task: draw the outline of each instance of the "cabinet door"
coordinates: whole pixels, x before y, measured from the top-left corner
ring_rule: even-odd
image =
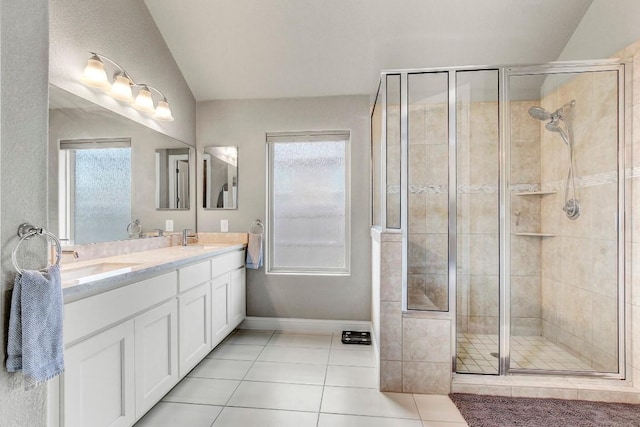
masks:
[[[134,319],[135,343],[135,379],[136,401],[136,417],[139,418],[165,395],[179,381],[178,366],[178,315],[177,300],[173,298],[167,302],[139,316]]]
[[[134,329],[133,320],[129,320],[75,345],[65,350],[66,368],[63,379],[64,425],[68,427],[78,426],[83,427],[90,426],[94,427],[109,426],[115,427],[132,425],[135,420],[134,406],[135,404],[134,387]]]
[[[187,374],[211,349],[211,283],[207,282],[178,296],[179,302],[179,369],[181,377]]]
[[[238,326],[246,317],[246,272],[245,268],[241,268],[235,270],[230,273],[230,303],[229,305],[231,314],[230,315],[230,325],[232,329]]]
[[[231,332],[229,303],[230,301],[230,273],[226,273],[213,280],[212,285],[212,324],[213,346],[217,345],[220,342]]]

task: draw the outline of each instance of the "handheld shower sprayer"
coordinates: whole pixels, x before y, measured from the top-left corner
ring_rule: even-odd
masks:
[[[573,153],[573,138],[572,123],[574,116],[574,108],[576,104],[576,100],[572,100],[551,113],[539,106],[534,106],[529,108],[528,112],[531,117],[540,121],[545,121],[550,120],[545,125],[545,129],[552,132],[558,133],[564,142],[569,148],[569,164],[564,193],[564,205],[563,210],[569,219],[574,220],[580,216],[580,205],[576,195],[575,179]],[[564,128],[560,125],[564,123]]]

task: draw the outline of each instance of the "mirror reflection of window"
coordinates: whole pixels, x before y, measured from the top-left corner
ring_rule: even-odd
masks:
[[[190,153],[188,148],[183,148],[179,149],[155,149],[156,161],[156,209],[189,209],[190,204],[189,195],[189,159]]]
[[[123,239],[127,238],[126,228],[131,219],[131,138],[111,139],[105,138],[89,140],[68,140],[60,141],[61,154],[59,158],[61,179],[66,185],[60,186],[59,221],[60,238],[67,240],[74,245]]]
[[[203,160],[203,207],[207,209],[237,209],[238,189],[238,147],[230,146],[211,146],[209,147],[204,147]]]

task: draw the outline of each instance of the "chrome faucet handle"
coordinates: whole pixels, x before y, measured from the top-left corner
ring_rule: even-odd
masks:
[[[189,231],[193,231],[193,230],[189,228],[184,228],[182,234],[182,244],[183,246],[187,246],[189,237],[195,237],[196,241],[198,239],[197,235],[189,235]]]

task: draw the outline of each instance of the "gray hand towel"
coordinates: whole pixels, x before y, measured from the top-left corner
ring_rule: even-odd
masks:
[[[46,272],[26,270],[16,275],[11,304],[7,350],[8,356],[6,364],[8,372],[23,371],[25,389],[31,389],[43,383],[64,371],[63,348],[63,302],[59,266],[55,265],[48,268]]]

